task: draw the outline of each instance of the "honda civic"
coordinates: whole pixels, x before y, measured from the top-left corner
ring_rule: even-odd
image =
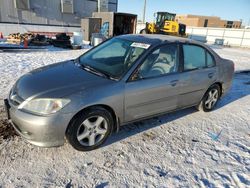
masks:
[[[234,72],[234,65],[232,61],[220,57],[208,45],[188,39],[163,35],[125,35],[112,38],[93,48],[76,59],[66,61],[39,68],[24,75],[15,83],[9,94],[8,98],[4,100],[8,118],[10,122],[18,133],[29,142],[37,146],[48,147],[63,145],[66,139],[76,150],[87,151],[95,149],[101,146],[113,132],[117,132],[120,126],[174,111],[195,106],[199,110],[208,112],[214,109],[218,101],[230,88]]]

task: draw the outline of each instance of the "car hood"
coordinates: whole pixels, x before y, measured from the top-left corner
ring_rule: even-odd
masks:
[[[78,64],[73,61],[67,61],[47,66],[34,70],[23,76],[18,80],[13,88],[12,93],[16,93],[19,97],[25,100],[30,97],[34,98],[41,97],[59,98],[70,94],[79,91],[92,87],[96,87],[101,84],[102,85],[112,81],[93,74],[88,72],[81,68]]]

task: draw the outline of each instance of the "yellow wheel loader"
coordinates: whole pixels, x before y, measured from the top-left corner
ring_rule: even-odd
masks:
[[[154,23],[146,23],[146,28],[140,31],[141,34],[162,34],[180,36],[186,36],[186,26],[185,24],[181,24],[176,21],[175,22],[175,18],[176,14],[174,14],[166,12],[157,12],[156,18],[156,22]]]

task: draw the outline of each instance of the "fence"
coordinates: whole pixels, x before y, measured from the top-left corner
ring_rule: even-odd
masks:
[[[205,27],[207,28],[201,27],[187,27],[186,33],[187,32],[189,38],[203,42],[213,44],[217,44],[233,46],[246,47],[250,47],[250,29],[239,29],[221,28],[217,28]],[[145,29],[145,24],[139,23],[137,25],[137,33],[139,33],[144,27]]]
[[[250,47],[250,29],[239,29],[219,28],[214,28],[206,27],[208,28],[198,27],[187,27],[187,31],[186,31],[189,37],[190,38],[196,40],[201,40],[199,41],[215,44],[220,44],[232,46],[246,47]]]

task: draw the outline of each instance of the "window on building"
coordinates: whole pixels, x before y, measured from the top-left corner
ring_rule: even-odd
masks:
[[[17,9],[28,10],[30,9],[30,0],[15,0],[14,3],[15,1],[15,6]]]
[[[207,27],[208,25],[208,19],[205,19],[204,23],[204,27]]]
[[[232,28],[233,26],[233,21],[227,21],[227,25],[226,28]]]
[[[61,0],[61,9],[62,13],[72,13],[70,14],[74,13],[73,0]]]

